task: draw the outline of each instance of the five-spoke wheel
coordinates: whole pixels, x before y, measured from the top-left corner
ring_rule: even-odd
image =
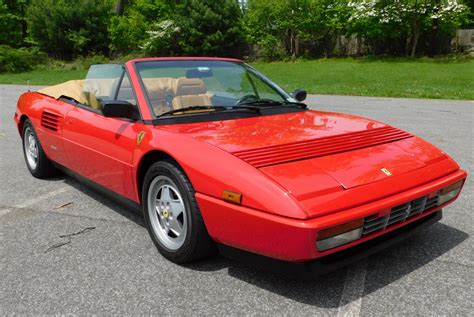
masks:
[[[177,187],[171,179],[161,175],[152,180],[148,194],[148,208],[155,211],[151,216],[151,224],[154,230],[158,235],[160,239],[166,247],[172,250],[176,250],[183,245],[187,231],[187,218],[185,210],[185,205]]]
[[[146,173],[143,184],[142,197],[144,216],[150,236],[160,252],[168,259],[177,263],[183,263],[197,260],[214,252],[215,246],[207,231],[195,198],[195,192],[189,180],[183,171],[173,160],[163,160],[152,164]]]

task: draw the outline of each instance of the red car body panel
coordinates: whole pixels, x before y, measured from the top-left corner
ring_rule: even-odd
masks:
[[[146,155],[156,152],[166,153],[180,165],[192,183],[201,212],[210,235],[217,242],[267,256],[290,261],[306,261],[340,251],[393,230],[438,210],[452,201],[379,231],[364,236],[359,240],[319,253],[315,243],[319,231],[371,215],[387,215],[392,207],[426,195],[431,198],[443,187],[466,178],[466,173],[446,154],[432,145],[410,134],[376,121],[345,114],[312,111],[230,120],[156,126],[146,121],[153,119],[145,95],[134,67],[135,62],[155,60],[172,60],[152,58],[129,61],[126,65],[143,121],[133,121],[106,117],[102,115],[38,93],[25,93],[20,97],[15,117],[20,133],[24,118],[31,120],[46,154],[49,158],[73,171],[134,202],[141,204],[140,169]],[[57,131],[43,128],[42,117],[45,110],[58,118]],[[242,204],[238,205],[223,201],[222,194],[226,190],[242,193]],[[137,135],[143,131],[145,136],[141,142],[137,142]],[[380,171],[385,168],[391,171],[389,176]],[[175,60],[204,58],[173,58]],[[220,59],[237,62],[232,59]]]
[[[162,128],[168,131],[187,134],[201,141],[205,141],[230,153],[292,143],[361,131],[370,130],[387,126],[387,125],[371,120],[354,116],[324,112],[308,111],[267,117],[263,120],[259,117],[236,120],[218,121],[174,125],[170,125]]]
[[[462,170],[412,191],[405,192],[363,205],[347,209],[331,215],[308,220],[302,220],[280,217],[267,213],[258,212],[249,208],[227,204],[218,199],[198,194],[197,198],[208,230],[211,236],[220,243],[266,256],[288,261],[303,262],[311,260],[344,250],[397,229],[432,213],[449,204],[445,204],[427,211],[420,215],[411,217],[404,222],[394,224],[381,231],[364,236],[360,239],[352,242],[320,253],[316,248],[316,238],[319,231],[356,219],[359,219],[372,214],[387,214],[391,207],[424,195],[436,193],[438,189],[467,176]]]

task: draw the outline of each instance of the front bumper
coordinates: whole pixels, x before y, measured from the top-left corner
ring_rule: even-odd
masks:
[[[376,214],[382,216],[390,212],[391,208],[426,195],[431,195],[446,186],[465,178],[466,174],[463,170],[458,171],[436,180],[410,190],[363,205],[317,218],[304,220],[287,218],[241,206],[228,203],[222,200],[198,193],[196,197],[209,234],[217,243],[272,258],[292,262],[306,262],[348,249],[391,232],[434,214],[442,208],[454,201],[455,199],[443,204],[424,211],[401,222],[393,224],[381,230],[368,234],[357,240],[335,248],[320,252],[316,247],[316,239],[319,231],[354,220]]]
[[[222,254],[228,257],[242,262],[261,267],[262,269],[279,273],[291,274],[303,277],[322,275],[336,270],[374,254],[395,244],[409,237],[418,232],[423,230],[442,219],[442,210],[438,210],[407,225],[401,227],[391,232],[370,240],[348,249],[319,259],[301,263],[294,263],[270,258],[252,253],[245,252],[228,246],[219,245],[219,249]]]

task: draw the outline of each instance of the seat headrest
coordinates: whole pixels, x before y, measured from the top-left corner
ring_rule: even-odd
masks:
[[[155,99],[165,96],[167,94],[173,93],[176,80],[175,78],[165,77],[159,78],[143,78],[143,81],[150,98]]]
[[[196,95],[205,94],[206,92],[206,88],[204,83],[202,79],[198,78],[189,78],[181,77],[177,79],[176,88],[176,95],[179,96],[192,95]]]

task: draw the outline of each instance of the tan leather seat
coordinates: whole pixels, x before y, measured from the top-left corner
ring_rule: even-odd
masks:
[[[163,78],[143,78],[143,82],[147,91],[148,96],[151,104],[154,110],[155,114],[159,114],[171,110],[171,101],[176,93],[174,89],[176,82],[176,78],[161,77]]]
[[[179,109],[192,106],[208,106],[212,105],[210,96],[208,94],[204,83],[202,79],[198,78],[191,78],[181,77],[176,80],[176,85],[175,96],[172,101],[172,105],[173,109]]]

